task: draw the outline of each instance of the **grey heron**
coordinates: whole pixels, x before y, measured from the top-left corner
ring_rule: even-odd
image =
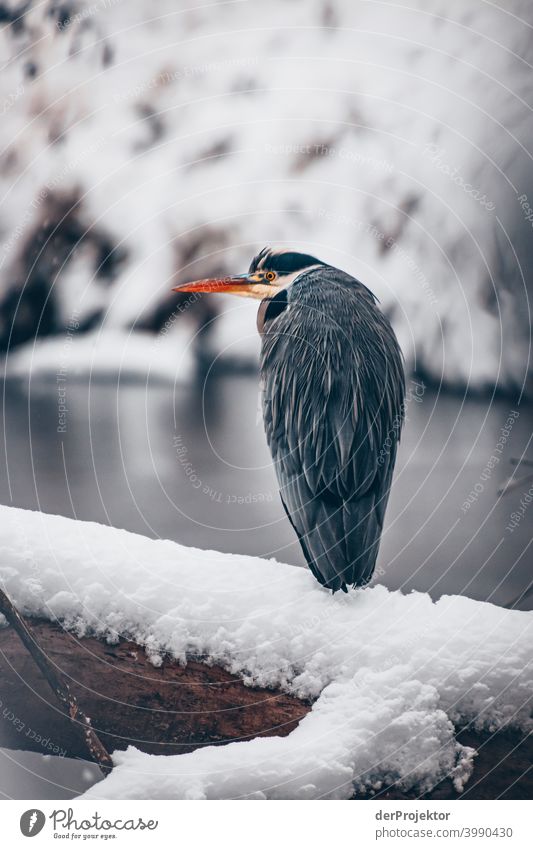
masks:
[[[215,277],[176,286],[175,292],[221,292],[261,299],[257,322],[262,339],[261,366],[264,424],[285,511],[298,537],[309,568],[321,585],[334,591],[368,584],[374,571],[404,414],[405,379],[402,356],[395,334],[371,291],[354,277],[305,253],[264,248],[252,261],[247,274]]]

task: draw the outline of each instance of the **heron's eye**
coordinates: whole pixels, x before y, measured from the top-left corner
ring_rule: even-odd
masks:
[[[265,277],[269,282],[273,281],[276,277],[277,276],[275,272],[273,271],[268,271],[265,273]]]

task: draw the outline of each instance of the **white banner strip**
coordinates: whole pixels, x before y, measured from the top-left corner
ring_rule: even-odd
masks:
[[[268,802],[196,801],[25,801],[1,801],[2,847],[28,847],[28,839],[35,837],[35,847],[57,846],[68,841],[83,845],[110,845],[129,847],[215,847],[219,849],[272,849],[292,847],[296,849],[366,849],[375,845],[376,849],[442,847],[505,847],[509,849],[531,849],[531,803],[526,801],[455,801],[451,802],[351,801],[272,801]]]

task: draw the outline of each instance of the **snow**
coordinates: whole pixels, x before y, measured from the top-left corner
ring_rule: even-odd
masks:
[[[531,196],[531,116],[529,88],[533,43],[528,37],[532,9],[528,0],[510,0],[504,9],[481,0],[451,4],[445,0],[394,2],[284,0],[212,3],[196,7],[174,0],[136,0],[136,4],[86,2],[77,3],[70,21],[57,27],[47,4],[34,4],[24,16],[27,26],[14,35],[6,26],[0,35],[6,57],[1,94],[0,169],[0,273],[5,290],[21,279],[25,241],[34,224],[45,216],[43,194],[80,194],[80,229],[102,231],[126,256],[112,281],[96,279],[94,258],[88,250],[72,275],[70,258],[53,279],[52,296],[62,317],[76,307],[82,318],[102,307],[104,328],[129,328],[166,300],[174,276],[186,279],[210,271],[242,271],[265,242],[302,248],[357,275],[377,293],[394,323],[409,364],[452,385],[517,387],[524,377],[529,348],[529,309],[523,273],[531,232],[516,197]],[[230,305],[214,339],[223,349],[227,338],[250,361],[258,354],[248,320],[237,325]],[[23,71],[33,61],[37,70],[32,80]],[[32,363],[48,353],[40,347]]]
[[[405,789],[427,790],[449,773],[459,790],[471,774],[474,752],[455,742],[454,727],[465,722],[480,730],[531,727],[528,705],[533,679],[531,668],[533,625],[531,613],[503,609],[463,597],[447,596],[434,603],[427,594],[391,592],[380,585],[336,597],[319,587],[307,570],[261,559],[186,548],[170,541],[152,540],[125,531],[3,506],[0,510],[0,583],[25,615],[57,619],[79,635],[93,634],[113,642],[122,636],[139,642],[156,665],[166,653],[179,660],[201,656],[239,675],[249,684],[278,687],[298,696],[316,699],[310,712],[287,738],[259,738],[167,757],[145,755],[134,748],[114,753],[115,770],[84,794],[83,798],[347,798],[397,779]]]
[[[82,377],[100,378],[111,377],[125,378],[134,377],[180,383],[188,380],[194,367],[194,357],[191,338],[186,328],[177,324],[170,333],[154,335],[146,332],[128,332],[119,329],[93,332],[80,335],[66,333],[56,337],[37,338],[33,343],[14,350],[5,363],[6,373],[11,377],[23,377],[27,375],[68,379]]]

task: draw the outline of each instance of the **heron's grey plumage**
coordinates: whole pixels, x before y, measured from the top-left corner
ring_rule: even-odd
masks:
[[[371,291],[349,275],[317,261],[299,274],[285,291],[263,310],[261,363],[264,423],[285,510],[300,540],[308,565],[319,582],[334,591],[368,583],[374,571],[402,422],[405,382],[400,349],[388,320],[380,310]],[[263,251],[254,262],[268,268],[268,251]]]

